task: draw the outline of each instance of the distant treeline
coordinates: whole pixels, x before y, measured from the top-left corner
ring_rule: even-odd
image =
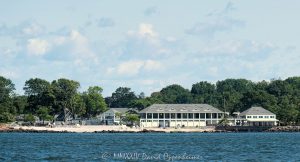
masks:
[[[25,83],[24,89],[25,95],[18,95],[14,93],[15,87],[11,80],[0,76],[0,122],[5,122],[14,121],[16,116],[20,114],[26,114],[27,120],[32,120],[33,115],[37,116],[42,120],[51,120],[55,115],[63,113],[67,109],[75,116],[82,118],[91,118],[105,111],[109,107],[129,107],[141,109],[155,103],[204,103],[212,105],[223,111],[232,113],[238,111],[243,111],[253,106],[261,106],[275,113],[280,121],[284,124],[292,125],[300,123],[300,77],[291,77],[284,80],[278,79],[274,79],[269,82],[265,81],[258,82],[254,82],[244,79],[228,79],[219,81],[214,84],[204,81],[193,84],[191,90],[187,89],[175,84],[167,86],[158,92],[154,92],[147,98],[143,92],[137,94],[127,87],[120,87],[115,90],[110,97],[103,98],[102,94],[102,88],[98,86],[92,86],[82,93],[77,91],[80,86],[79,82],[72,80],[62,78],[51,82],[38,78],[29,79]]]

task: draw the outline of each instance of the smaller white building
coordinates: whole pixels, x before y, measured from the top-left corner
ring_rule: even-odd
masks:
[[[100,115],[101,120],[105,125],[109,125],[120,124],[121,118],[125,115],[127,111],[132,110],[128,108],[108,108],[110,109]]]
[[[241,126],[273,126],[277,125],[278,120],[276,118],[276,114],[273,113],[261,107],[252,107],[248,109],[239,114],[237,114],[237,117],[229,119],[230,123],[229,123],[230,125]]]

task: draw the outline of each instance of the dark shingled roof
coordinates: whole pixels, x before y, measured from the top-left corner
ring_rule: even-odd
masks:
[[[216,108],[210,105],[206,104],[154,104],[140,111],[139,113],[178,113],[223,113],[223,112]]]
[[[252,107],[244,111],[240,114],[240,116],[251,115],[275,115],[275,114],[261,107]]]

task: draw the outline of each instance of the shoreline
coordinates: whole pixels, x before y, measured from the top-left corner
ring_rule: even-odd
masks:
[[[255,131],[255,129],[251,131],[239,130],[225,129],[220,130],[213,127],[203,128],[181,128],[177,129],[173,128],[132,128],[125,126],[109,126],[101,125],[93,126],[89,125],[75,126],[65,126],[49,127],[27,126],[18,126],[0,125],[0,133],[56,133],[219,133],[223,132],[225,133],[236,132],[234,133],[241,132],[296,132],[300,132],[300,126],[278,126],[270,128],[265,130]]]
[[[0,129],[0,132],[15,132],[36,133],[176,133],[183,132],[181,133],[198,132],[223,132],[221,131],[217,131],[214,129],[208,128],[210,129],[189,128],[180,128],[182,129],[168,128],[165,129],[161,128],[133,128],[121,126],[82,126],[78,127],[74,126],[66,126],[52,127],[54,128],[48,127],[27,126],[23,126],[11,127],[7,126],[7,127]]]

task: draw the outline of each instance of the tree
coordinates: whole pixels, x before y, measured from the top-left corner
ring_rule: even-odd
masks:
[[[13,93],[14,89],[15,91],[15,86],[10,79],[7,79],[1,76],[0,77],[0,103],[4,101],[5,99],[10,97]]]
[[[89,87],[87,92],[84,92],[83,95],[84,100],[86,107],[86,114],[88,117],[95,116],[105,111],[107,107],[103,97],[102,96],[102,91],[103,91],[101,87],[97,86],[92,86],[94,87]]]
[[[265,108],[273,112],[276,111],[277,105],[277,101],[276,97],[270,94],[269,95],[266,91],[260,90],[256,90],[258,91],[250,91],[243,94],[243,96],[240,101],[242,103],[241,107],[241,111],[243,111],[253,106],[260,106]]]
[[[292,92],[292,89],[291,85],[287,84],[285,81],[279,80],[274,80],[268,85],[267,89],[268,93],[269,93],[277,97],[278,97],[282,96],[287,95],[291,92]]]
[[[38,111],[39,106],[45,106],[49,107],[53,105],[54,103],[55,97],[52,90],[51,85],[48,81],[38,78],[31,78],[25,82],[24,90],[27,97],[27,103],[28,101],[27,110],[30,113],[36,113],[37,109]]]
[[[15,87],[11,80],[9,79],[3,78],[5,77],[0,76],[0,122],[9,122],[14,121],[14,116],[12,115],[16,113],[16,110],[14,106],[13,107],[13,102],[12,97],[14,94]]]
[[[145,93],[143,92],[141,92],[138,96],[139,99],[144,99],[145,97]]]
[[[139,116],[136,114],[131,114],[127,113],[124,120],[125,120],[125,121],[130,123],[130,125],[135,125],[133,124],[139,122]]]
[[[205,81],[201,82],[199,82],[195,84],[192,85],[191,93],[197,95],[203,95],[201,96],[211,95],[215,93],[216,92],[216,88],[214,84],[209,83]]]
[[[136,109],[141,110],[151,105],[151,100],[150,102],[149,98],[146,98],[142,99],[137,99],[131,102],[128,107],[134,108],[138,108]]]
[[[119,89],[118,87],[114,93],[113,92],[111,97],[106,99],[107,103],[109,106],[110,107],[120,108],[123,107],[129,107],[130,103],[135,100],[137,99],[137,97],[134,92],[132,92],[130,88],[126,87],[119,87]]]
[[[115,115],[116,118],[119,119],[120,123],[119,124],[121,125],[123,120],[122,117],[123,114],[120,112],[116,112]]]
[[[81,116],[85,114],[86,112],[86,105],[84,101],[84,97],[83,94],[75,94],[72,98],[70,104],[71,102],[70,109],[70,110],[73,116],[72,117],[74,120],[75,118],[75,116]]]
[[[192,101],[192,96],[188,89],[184,89],[182,86],[174,84],[169,86],[168,86],[164,88],[160,91],[160,95],[161,99],[164,103],[191,103]]]
[[[38,108],[40,109],[37,110],[37,114],[41,121],[42,119],[43,123],[44,125],[44,121],[47,120],[52,120],[53,119],[51,115],[49,115],[49,109],[46,107],[42,106]]]
[[[67,109],[70,108],[71,105],[73,105],[74,100],[72,100],[75,95],[77,94],[77,90],[80,86],[79,82],[62,78],[52,82],[52,86],[53,90],[56,100],[56,112],[60,112],[63,111],[64,115],[64,119],[66,122]]]
[[[4,123],[11,122],[15,121],[15,116],[10,113],[6,112],[2,112],[1,114],[0,112],[0,123]]]
[[[217,105],[218,103],[217,99],[216,86],[213,84],[209,83],[205,81],[203,81],[195,84],[193,84],[191,91],[191,92],[193,96],[193,103],[204,103],[213,105]]]
[[[34,123],[35,122],[35,118],[32,114],[29,114],[25,115],[24,121],[27,122]]]
[[[216,88],[219,98],[219,106],[223,107],[223,110],[232,113],[236,111],[241,111],[242,105],[242,104],[240,101],[243,96],[243,94],[247,92],[252,91],[254,87],[254,83],[248,80],[244,79],[225,79],[227,80],[219,81],[216,84]]]
[[[16,111],[19,115],[20,114],[24,113],[26,107],[28,106],[27,101],[27,97],[25,96],[19,96],[15,95],[15,97],[14,95],[12,99],[13,101],[13,105],[16,109]]]

